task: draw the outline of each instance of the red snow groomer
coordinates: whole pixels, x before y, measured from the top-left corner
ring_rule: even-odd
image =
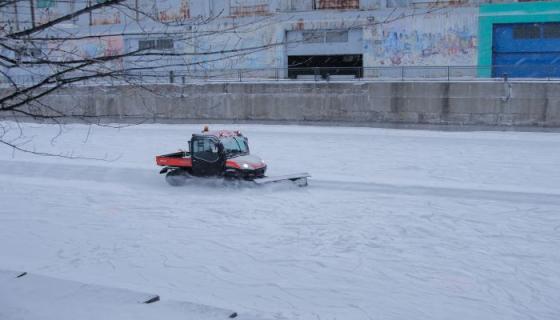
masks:
[[[178,186],[186,184],[190,177],[219,177],[229,180],[243,180],[252,181],[258,184],[263,184],[282,181],[291,181],[300,186],[306,186],[309,174],[305,173],[295,174],[273,177],[267,177],[265,174],[267,167],[264,161],[257,156],[250,154],[247,138],[238,131],[229,131],[225,130],[215,131],[208,131],[208,127],[205,127],[201,134],[193,134],[189,143],[189,151],[181,151],[174,153],[156,156],[156,164],[164,167],[159,174],[166,174],[166,181],[173,186]]]

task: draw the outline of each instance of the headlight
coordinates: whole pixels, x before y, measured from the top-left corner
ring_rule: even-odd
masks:
[[[242,166],[242,168],[247,169],[249,169],[249,165],[247,163],[243,163]]]

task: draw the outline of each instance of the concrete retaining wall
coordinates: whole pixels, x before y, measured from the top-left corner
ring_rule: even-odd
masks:
[[[48,97],[43,101],[66,112],[82,113],[93,116],[107,116],[120,118],[135,117],[151,118],[163,120],[198,121],[208,120],[243,121],[249,120],[302,122],[309,121],[331,121],[370,124],[382,123],[527,126],[560,127],[560,83],[541,83],[531,82],[506,84],[502,82],[435,82],[315,83],[274,83],[221,83],[179,86],[175,85],[164,85],[150,86],[149,91],[138,87],[128,86],[71,88]]]

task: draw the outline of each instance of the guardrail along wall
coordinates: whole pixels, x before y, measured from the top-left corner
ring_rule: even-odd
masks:
[[[160,119],[208,120],[307,121],[332,121],[362,123],[400,123],[425,124],[560,126],[560,83],[519,82],[515,83],[497,82],[382,82],[322,83],[213,83],[181,85],[149,85],[150,91],[135,86],[93,87],[79,87],[60,91],[42,101],[67,112],[77,113],[76,109],[85,110],[88,115],[107,116],[119,118],[136,117]]]

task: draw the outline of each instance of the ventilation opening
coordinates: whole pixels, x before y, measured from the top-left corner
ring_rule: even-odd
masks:
[[[363,77],[363,62],[362,55],[315,55],[313,56],[288,56],[288,77],[292,79],[302,78],[311,76],[326,79],[341,76],[351,76],[359,78]]]

